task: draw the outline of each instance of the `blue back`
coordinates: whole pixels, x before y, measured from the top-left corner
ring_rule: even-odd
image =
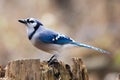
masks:
[[[50,31],[44,31],[42,34],[41,32],[39,38],[41,42],[48,43],[57,44],[61,45],[71,43],[73,40],[68,37],[67,37],[63,35],[61,35],[57,33]]]

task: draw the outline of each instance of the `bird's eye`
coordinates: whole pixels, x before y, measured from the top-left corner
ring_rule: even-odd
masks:
[[[34,21],[29,21],[30,23],[34,23]]]

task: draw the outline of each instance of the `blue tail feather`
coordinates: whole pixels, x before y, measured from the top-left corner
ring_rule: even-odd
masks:
[[[102,53],[110,54],[110,52],[104,50],[93,46],[88,45],[81,43],[76,42],[72,42],[71,44],[81,47],[83,47],[91,49],[98,51]]]

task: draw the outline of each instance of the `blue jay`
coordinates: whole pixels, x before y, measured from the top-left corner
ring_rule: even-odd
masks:
[[[40,21],[34,18],[28,18],[26,19],[22,19],[18,20],[19,22],[25,24],[27,27],[27,32],[29,40],[31,41],[34,46],[42,50],[47,52],[52,53],[56,52],[62,49],[65,45],[70,45],[68,44],[75,46],[83,47],[91,49],[104,53],[110,53],[106,51],[99,48],[94,47],[92,46],[77,42],[70,38],[64,35],[49,29],[45,27],[44,26]]]

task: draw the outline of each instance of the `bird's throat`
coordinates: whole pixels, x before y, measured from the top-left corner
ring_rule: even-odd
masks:
[[[36,27],[34,27],[34,31],[29,34],[28,37],[30,41],[38,29],[39,27],[39,25],[36,25]]]

